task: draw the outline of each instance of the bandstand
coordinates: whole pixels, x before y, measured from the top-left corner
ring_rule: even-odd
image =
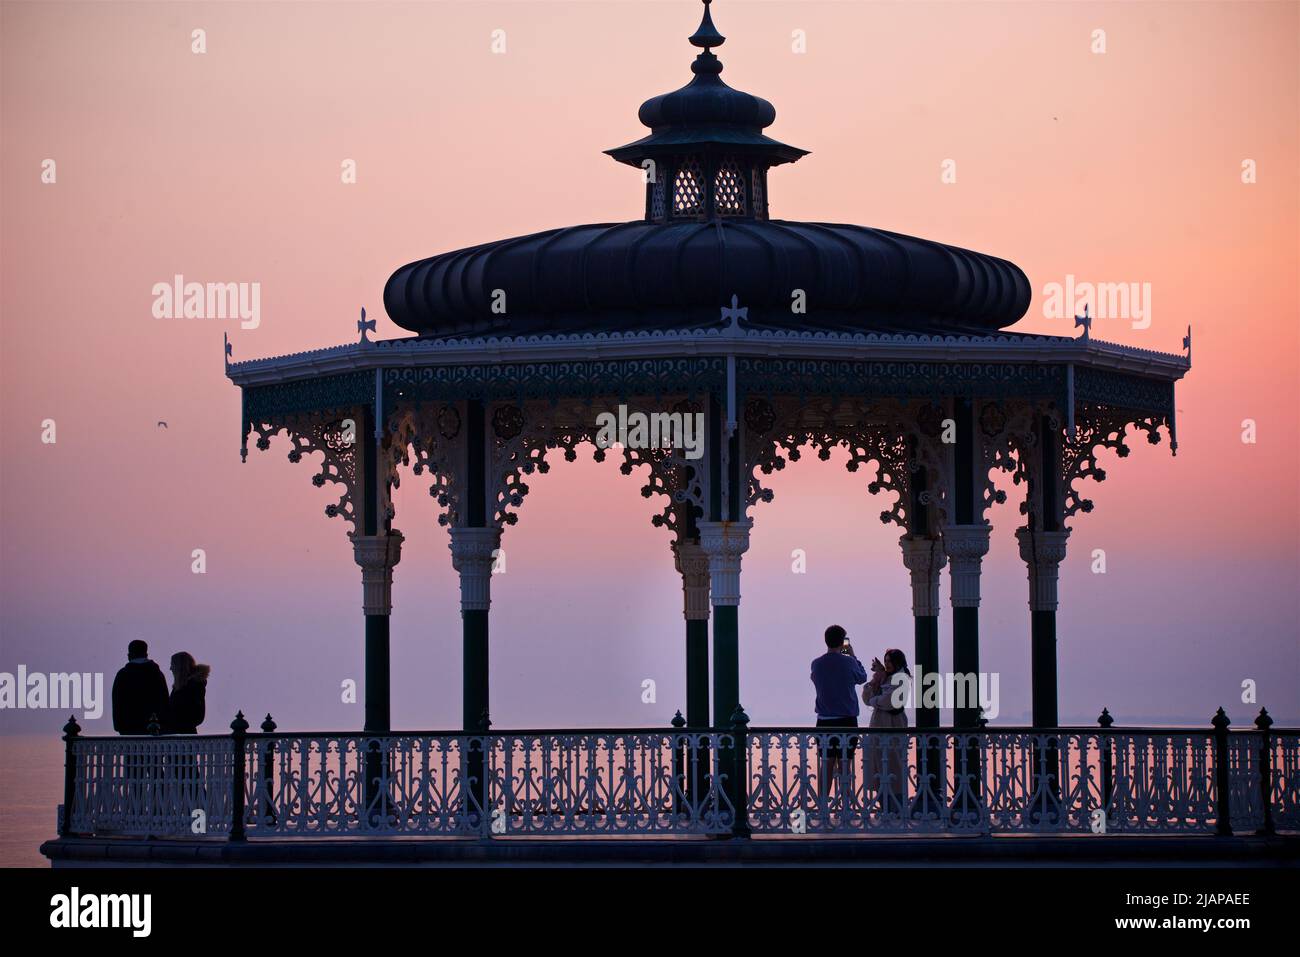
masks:
[[[723,44],[705,3],[689,84],[640,106],[647,136],[607,152],[644,191],[644,218],[632,222],[570,226],[444,253],[397,268],[383,291],[388,316],[413,336],[374,342],[363,316],[358,343],[279,357],[227,363],[227,377],[241,389],[245,457],[287,440],[290,462],[314,461],[311,483],[338,491],[325,513],[345,525],[361,575],[365,654],[365,724],[359,736],[247,734],[212,736],[215,774],[234,772],[240,783],[224,807],[230,835],[429,834],[736,834],[868,831],[1088,831],[1090,809],[1114,807],[1116,830],[1224,833],[1227,793],[1238,795],[1238,822],[1296,818],[1295,784],[1259,774],[1297,759],[1296,735],[1206,729],[1166,734],[1057,727],[1057,579],[1074,519],[1092,509],[1080,484],[1106,477],[1096,458],[1106,448],[1127,456],[1132,435],[1176,449],[1174,389],[1191,358],[1090,339],[1007,332],[1029,309],[1031,285],[1015,264],[987,255],[868,227],[775,219],[767,172],[806,154],[765,134],[776,118],[771,103],[728,86],[715,50]],[[914,730],[864,737],[864,746],[899,750],[909,769],[905,793],[863,787],[859,764],[845,760],[839,800],[816,782],[822,737],[810,731],[750,728],[740,689],[742,562],[774,472],[807,453],[826,461],[838,447],[900,534],[900,584],[911,581],[916,663],[927,672],[978,673],[981,562],[990,544],[989,506],[1006,499],[993,477],[1008,472],[1021,503],[1015,534],[1027,573],[1026,653],[1032,658],[1032,728],[1003,732],[983,727],[977,707],[957,708],[952,728],[941,729],[938,708],[917,706]],[[632,490],[661,501],[653,522],[662,528],[683,586],[685,717],[659,732],[504,732],[491,729],[488,655],[493,557],[522,515],[533,477],[579,455],[616,456]],[[389,617],[403,540],[390,492],[411,478],[430,485],[429,511],[402,521],[436,521],[448,528],[451,566],[460,579],[464,719],[458,731],[405,736],[390,729]],[[600,446],[600,415],[699,415],[704,437],[700,458],[673,447]],[[338,781],[338,809],[313,805],[295,771]],[[68,805],[94,805],[92,776],[81,757],[70,775]],[[940,634],[939,582],[947,567],[952,607],[949,652]],[[72,811],[67,834],[94,830],[93,814]]]
[[[912,583],[916,662],[929,673],[941,670],[938,577],[949,566],[953,609],[951,671],[978,672],[980,565],[992,532],[985,511],[999,497],[990,475],[1006,469],[1024,493],[1017,539],[1028,569],[1034,724],[1056,725],[1057,570],[1066,553],[1070,518],[1091,508],[1077,485],[1105,477],[1095,458],[1102,447],[1127,455],[1126,432],[1174,447],[1174,383],[1189,369],[1190,359],[1082,338],[1005,333],[1028,309],[1031,286],[1016,265],[991,256],[865,227],[773,219],[767,172],[806,153],[764,135],[776,112],[767,101],[728,87],[713,49],[724,43],[705,7],[689,86],[644,102],[638,115],[650,135],[607,153],[637,170],[645,192],[644,220],[573,226],[444,253],[397,269],[383,292],[388,315],[414,337],[359,343],[301,354],[229,364],[228,377],[242,389],[245,444],[266,450],[279,432],[289,436],[291,462],[320,452],[315,484],[337,483],[342,496],[325,511],[347,523],[364,587],[367,732],[388,730],[388,613],[402,541],[390,495],[404,465],[432,486],[432,516],[449,529],[452,566],[460,577],[464,641],[464,730],[481,730],[489,710],[488,643],[493,553],[520,517],[532,477],[597,440],[597,416],[614,411],[701,414],[705,426],[704,457],[688,460],[679,449],[621,448],[622,468],[664,501],[655,522],[672,532],[671,551],[683,582],[689,726],[726,725],[740,701],[738,674],[742,559],[761,503],[772,500],[764,477],[804,453],[848,449],[848,464],[883,501],[882,521],[899,526],[902,563]],[[707,646],[710,618],[715,665],[710,689]],[[918,726],[937,725],[937,711],[921,708]],[[956,725],[974,726],[977,715],[965,708]]]

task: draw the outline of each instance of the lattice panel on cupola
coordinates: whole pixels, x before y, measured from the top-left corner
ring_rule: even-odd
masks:
[[[665,198],[664,183],[658,179],[651,186],[651,219],[657,221],[662,221],[665,216]]]
[[[685,215],[700,214],[703,210],[703,175],[701,165],[698,159],[693,157],[684,160],[678,169],[674,178],[673,210],[675,215]]]
[[[759,168],[754,168],[752,172],[752,191],[754,216],[761,218],[765,216],[765,200],[763,186],[763,170]]]
[[[720,166],[715,177],[715,205],[718,214],[724,216],[741,216],[746,214],[746,195],[744,171],[735,159],[727,159]]]

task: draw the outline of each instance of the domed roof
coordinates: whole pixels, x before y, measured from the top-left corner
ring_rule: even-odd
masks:
[[[930,241],[861,226],[769,220],[768,167],[797,160],[807,153],[763,134],[776,115],[768,100],[733,89],[721,80],[722,63],[709,50],[725,40],[714,28],[706,0],[703,21],[689,42],[703,50],[692,64],[694,79],[681,89],[646,100],[638,113],[651,135],[607,152],[618,161],[645,169],[646,220],[625,223],[582,225],[546,231],[448,252],[402,266],[390,278],[384,290],[384,305],[395,324],[426,337],[485,334],[571,333],[719,325],[721,308],[737,296],[750,324],[789,329],[983,334],[1014,324],[1028,308],[1032,291],[1023,272],[1009,261]]]
[[[396,324],[425,336],[503,332],[617,330],[718,324],[721,306],[737,295],[752,324],[794,329],[813,328],[988,332],[1013,324],[1028,308],[1031,286],[1021,270],[1005,260],[926,240],[854,225],[732,219],[713,222],[660,224],[641,221],[562,228],[453,251],[403,266],[388,281],[383,298],[388,313]],[[794,311],[798,289],[806,312]]]

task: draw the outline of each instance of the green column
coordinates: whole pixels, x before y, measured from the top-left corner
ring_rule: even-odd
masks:
[[[1038,423],[1038,444],[1041,454],[1038,468],[1030,483],[1030,524],[1016,531],[1020,553],[1027,567],[1030,590],[1032,705],[1033,723],[1039,727],[1054,727],[1058,724],[1057,645],[1056,613],[1058,605],[1058,567],[1065,557],[1069,530],[1063,527],[1060,490],[1061,451],[1060,428],[1045,414]]]
[[[462,613],[463,680],[462,684],[463,704],[462,728],[467,732],[480,733],[487,731],[484,719],[490,715],[489,682],[489,611],[485,609],[464,609]]]
[[[681,577],[683,590],[683,613],[685,621],[686,681],[686,721],[689,728],[701,728],[709,726],[710,677],[709,666],[709,586],[710,578],[708,557],[700,547],[695,522],[691,520],[679,538],[673,542],[674,565]]]
[[[721,728],[729,727],[731,716],[739,702],[739,690],[738,607],[734,605],[714,606],[713,613],[713,669],[714,726]]]
[[[451,547],[453,566],[460,575],[462,623],[462,729],[471,733],[485,733],[490,715],[489,686],[489,619],[491,571],[500,542],[500,530],[493,524],[487,484],[486,457],[487,453],[486,412],[483,402],[471,400],[465,404],[466,464],[463,525],[451,528]]]
[[[1046,728],[1056,727],[1058,723],[1057,658],[1056,635],[1056,610],[1038,609],[1031,611],[1031,670],[1032,692],[1032,719],[1034,726]]]
[[[705,727],[709,725],[710,682],[709,667],[709,623],[707,619],[687,619],[686,624],[686,717],[688,728]]]
[[[939,576],[945,561],[942,544],[937,537],[904,535],[900,540],[905,565],[911,578],[914,630],[913,676],[917,682],[914,687],[916,728],[934,728],[939,726],[940,714],[938,707],[925,707],[923,693],[928,676],[937,674],[940,667],[939,650],[938,595]]]
[[[365,675],[364,730],[366,734],[384,734],[390,731],[390,676],[389,615],[365,615]]]
[[[952,664],[953,672],[958,676],[974,675],[974,687],[978,690],[979,660],[979,607],[953,607],[953,645]],[[954,726],[958,728],[977,728],[980,714],[979,703],[967,700],[959,707],[954,707]]]

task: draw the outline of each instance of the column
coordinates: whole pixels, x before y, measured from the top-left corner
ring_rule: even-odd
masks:
[[[709,558],[698,543],[679,539],[672,544],[675,566],[682,578],[686,637],[686,719],[688,728],[700,728],[709,726],[709,672],[708,625],[710,614],[710,581]]]
[[[450,529],[452,563],[460,578],[461,604],[463,631],[463,730],[469,733],[486,733],[489,710],[489,614],[492,571],[496,552],[500,546],[501,530],[495,527],[469,527],[455,526]]]
[[[978,728],[979,702],[971,699],[971,692],[978,693],[979,659],[979,628],[980,582],[982,559],[988,550],[991,530],[990,525],[952,525],[943,527],[942,533],[944,550],[949,563],[951,602],[953,610],[952,670],[955,676],[954,684],[965,691],[966,697],[954,711],[954,728]]]
[[[923,684],[925,675],[939,673],[938,596],[940,573],[946,562],[943,546],[938,537],[905,534],[900,540],[904,563],[911,576],[915,650],[913,659],[916,728],[934,728],[940,725],[939,708],[923,706]]]
[[[362,570],[363,608],[365,616],[365,670],[364,731],[368,734],[385,734],[390,731],[390,622],[393,569],[400,559],[403,535],[395,529],[385,535],[353,535],[354,559]]]
[[[749,544],[752,520],[740,521],[711,521],[699,523],[701,549],[708,559],[711,604],[713,613],[714,725],[719,728],[730,727],[732,715],[739,703],[738,647],[738,607],[740,599],[740,582],[741,559]]]
[[[1065,555],[1069,530],[1063,527],[1061,483],[1061,427],[1050,413],[1040,414],[1035,425],[1037,452],[1029,452],[1028,523],[1016,532],[1021,557],[1026,563],[1030,588],[1031,632],[1032,720],[1034,727],[1053,728],[1058,724],[1057,659],[1056,617],[1059,566]]]
[[[1030,595],[1031,625],[1032,722],[1035,727],[1050,728],[1058,725],[1056,614],[1058,603],[1058,567],[1065,557],[1069,529],[1042,531],[1026,527],[1016,531],[1021,558],[1027,565]]]

